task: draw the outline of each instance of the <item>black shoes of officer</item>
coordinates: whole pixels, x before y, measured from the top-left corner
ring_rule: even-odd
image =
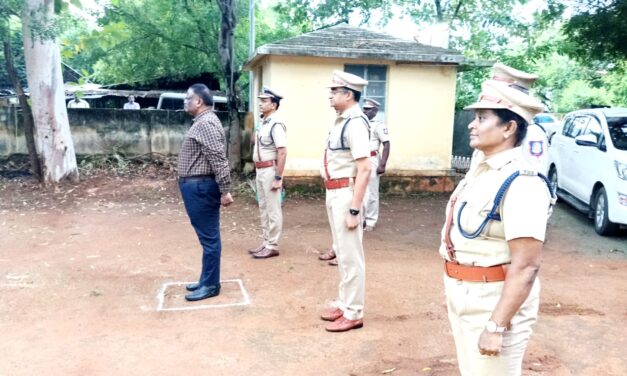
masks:
[[[200,287],[200,283],[196,282],[197,283],[194,283],[186,285],[186,289],[191,292],[195,291],[196,290]]]
[[[191,293],[185,296],[186,301],[196,301],[218,296],[220,292],[220,285],[214,286],[201,286]]]

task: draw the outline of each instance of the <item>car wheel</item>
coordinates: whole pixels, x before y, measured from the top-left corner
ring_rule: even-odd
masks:
[[[548,178],[553,188],[554,192],[557,192],[558,186],[558,177],[556,169],[554,166],[552,166],[549,171]]]
[[[594,223],[595,231],[600,235],[606,236],[615,233],[618,227],[618,225],[609,221],[608,216],[608,204],[607,195],[605,190],[602,186],[601,188],[599,188],[594,197],[593,205],[594,213]]]

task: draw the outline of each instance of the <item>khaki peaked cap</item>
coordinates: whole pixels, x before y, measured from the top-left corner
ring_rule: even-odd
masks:
[[[278,100],[279,101],[284,98],[275,91],[264,85],[261,91],[258,96],[258,98],[274,98]]]
[[[493,67],[492,76],[492,80],[500,81],[504,82],[508,84],[512,84],[517,85],[527,90],[528,90],[539,77],[538,75],[533,74],[529,73],[513,68],[501,63],[496,63]]]
[[[371,98],[365,98],[364,101],[363,108],[371,108],[375,107],[378,108],[380,107],[380,103],[377,101]]]
[[[544,110],[544,105],[538,100],[530,95],[510,86],[506,82],[491,80],[487,80],[482,84],[482,88],[478,102],[464,108],[465,109],[507,109],[519,115],[530,124],[533,117]]]
[[[354,90],[359,92],[363,92],[365,86],[368,85],[368,81],[363,79],[360,77],[350,73],[345,72],[338,70],[334,70],[332,76],[332,83],[327,87],[332,88],[336,88],[343,87]]]

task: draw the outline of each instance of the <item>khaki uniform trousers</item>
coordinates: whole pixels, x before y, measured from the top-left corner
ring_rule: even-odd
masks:
[[[278,246],[282,231],[282,219],[281,196],[281,190],[271,190],[275,175],[275,166],[256,169],[256,189],[258,194],[261,223],[263,235],[263,244],[266,248],[270,249],[279,250]]]
[[[501,295],[504,282],[491,282],[487,283],[458,281],[445,275],[444,280],[449,319],[455,341],[460,372],[462,376],[521,376],[522,363],[527,344],[532,332],[532,326],[538,319],[540,283],[537,278],[528,297],[511,321],[512,329],[503,333],[503,342],[501,354],[497,356],[488,356],[479,354],[478,343],[480,335],[484,329]]]
[[[371,168],[371,174],[369,180],[367,193],[365,203],[365,223],[369,226],[375,226],[379,215],[379,187],[380,177],[376,171],[379,165],[379,156],[377,152],[377,156],[370,156]]]
[[[344,311],[344,317],[350,320],[355,320],[363,318],[363,312],[365,296],[365,260],[362,242],[363,236],[362,226],[349,230],[346,226],[346,217],[350,210],[353,194],[352,184],[351,187],[330,190],[326,190],[326,207],[335,249],[340,277],[338,300],[335,305]]]

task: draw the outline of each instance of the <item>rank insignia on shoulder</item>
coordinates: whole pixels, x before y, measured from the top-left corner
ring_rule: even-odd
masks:
[[[543,141],[530,141],[529,144],[529,151],[532,156],[536,156],[537,157],[542,156],[544,152]]]

